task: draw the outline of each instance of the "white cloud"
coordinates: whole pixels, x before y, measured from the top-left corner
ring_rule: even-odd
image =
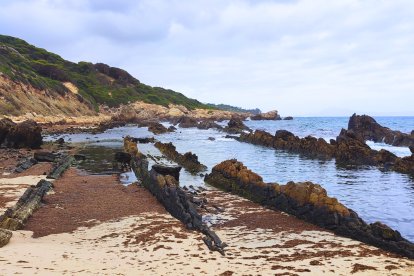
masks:
[[[283,115],[349,115],[353,112],[366,113],[374,115],[414,115],[414,110],[410,103],[414,102],[414,69],[412,65],[414,61],[414,2],[408,0],[382,1],[369,0],[365,1],[350,0],[332,1],[325,0],[279,1],[218,0],[180,1],[155,0],[135,1],[131,0],[113,1],[106,0],[86,1],[46,1],[0,0],[0,33],[21,37],[31,43],[55,52],[72,61],[86,60],[94,62],[100,61],[126,69],[143,82],[153,85],[168,87],[205,102],[225,103],[247,107],[257,107],[267,110],[277,108]]]

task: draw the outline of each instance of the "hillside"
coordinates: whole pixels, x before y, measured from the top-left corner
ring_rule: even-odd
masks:
[[[253,109],[246,109],[229,105],[225,104],[217,104],[207,103],[206,105],[211,108],[220,110],[233,112],[242,113],[249,113],[257,115],[258,114],[262,113],[262,111],[261,110],[257,108]]]
[[[35,112],[39,114],[51,115],[56,112],[69,115],[88,115],[97,111],[100,105],[115,107],[129,102],[140,101],[166,106],[173,104],[183,105],[189,109],[200,108],[209,108],[195,99],[186,98],[183,94],[170,90],[158,87],[152,87],[142,83],[124,70],[101,63],[94,64],[87,62],[72,63],[55,54],[29,44],[23,40],[8,36],[0,35],[0,115],[20,115],[26,112]]]

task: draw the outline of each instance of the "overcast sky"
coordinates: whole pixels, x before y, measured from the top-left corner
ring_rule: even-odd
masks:
[[[19,37],[35,45],[52,51],[71,61],[102,62],[125,69],[145,84],[173,89],[203,102],[224,103],[249,108],[258,107],[265,111],[276,109],[283,115],[306,116],[340,115],[349,116],[354,112],[375,115],[414,115],[414,0],[368,0],[364,1],[346,0],[274,0],[204,0],[144,0],[0,0],[0,33]]]

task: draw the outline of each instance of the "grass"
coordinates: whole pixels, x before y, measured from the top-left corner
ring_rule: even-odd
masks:
[[[114,107],[131,102],[138,101],[165,106],[172,104],[183,105],[189,109],[202,108],[212,108],[194,99],[188,98],[182,94],[175,91],[158,87],[153,87],[143,84],[123,70],[105,65],[102,66],[109,68],[107,72],[98,71],[97,65],[87,62],[83,62],[75,63],[65,60],[59,56],[44,49],[36,47],[20,39],[8,36],[0,35],[0,72],[4,74],[14,81],[26,83],[43,90],[47,90],[52,96],[64,95],[70,92],[61,82],[71,82],[78,87],[81,100],[87,101],[94,106],[96,110],[101,103],[110,107]]]

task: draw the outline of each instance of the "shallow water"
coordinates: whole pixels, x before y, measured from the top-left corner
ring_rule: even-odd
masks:
[[[394,172],[383,172],[376,168],[367,166],[355,168],[338,167],[334,160],[324,161],[308,159],[295,154],[291,154],[281,151],[239,142],[232,139],[223,138],[227,134],[213,130],[200,130],[193,128],[189,129],[179,129],[175,132],[157,136],[161,142],[173,142],[179,152],[191,151],[199,156],[200,162],[208,166],[208,172],[215,165],[224,160],[235,158],[244,163],[248,168],[262,176],[265,182],[275,182],[283,184],[289,181],[311,181],[322,185],[327,191],[330,196],[336,197],[347,206],[359,213],[361,217],[368,222],[381,221],[398,230],[407,238],[414,242],[414,177]],[[336,137],[341,128],[347,128],[348,118],[296,118],[292,121],[250,121],[246,123],[253,129],[264,129],[272,133],[279,129],[286,129],[302,137],[310,135],[327,139]],[[70,138],[72,142],[88,142],[88,145],[118,148],[122,148],[122,138],[127,135],[138,137],[153,136],[145,128],[129,127],[124,127],[110,130],[102,134],[95,135],[85,134],[63,135],[66,139]],[[382,124],[409,133],[414,127],[414,117],[397,117],[395,118],[375,118]],[[180,185],[205,185],[201,176],[193,176],[183,171],[180,177]],[[141,151],[155,155],[160,154],[151,144],[139,145]],[[387,147],[403,156],[408,148],[400,148],[371,143],[376,148]],[[130,174],[131,181],[135,178]],[[208,140],[213,137],[214,141]]]

